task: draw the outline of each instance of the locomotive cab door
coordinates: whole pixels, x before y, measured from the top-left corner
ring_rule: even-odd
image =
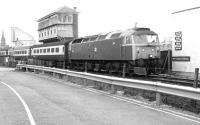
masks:
[[[133,54],[133,38],[132,37],[134,36],[132,36],[128,35],[130,36],[125,36],[122,44],[120,50],[120,54],[123,60],[132,60]]]

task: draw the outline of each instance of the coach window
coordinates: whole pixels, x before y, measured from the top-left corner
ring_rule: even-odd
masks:
[[[42,53],[42,49],[40,49],[40,53]]]
[[[48,48],[47,51],[48,54],[50,52],[50,48]]]
[[[37,53],[39,53],[39,49],[37,49]]]
[[[51,48],[51,52],[54,53],[54,48]]]
[[[56,53],[59,53],[59,48],[56,48]]]

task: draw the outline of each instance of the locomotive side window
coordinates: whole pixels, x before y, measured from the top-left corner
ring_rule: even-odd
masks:
[[[114,33],[116,34],[112,34],[110,38],[111,38],[111,39],[120,37],[121,33]]]
[[[98,36],[94,36],[90,38],[90,41],[95,41],[96,40]]]
[[[72,43],[72,44],[81,43],[81,41],[84,39],[82,38],[80,39],[75,39]]]
[[[88,42],[89,40],[89,38],[84,38],[82,42]]]
[[[104,40],[105,39],[107,35],[100,35],[98,39],[99,40]]]

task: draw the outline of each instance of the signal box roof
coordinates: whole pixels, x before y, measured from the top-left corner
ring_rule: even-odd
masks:
[[[39,19],[38,22],[39,22],[47,18],[48,18],[53,15],[61,13],[75,14],[78,14],[77,10],[76,12],[76,7],[73,8],[75,9],[72,9],[66,6],[62,6],[64,7],[61,7],[47,15]]]

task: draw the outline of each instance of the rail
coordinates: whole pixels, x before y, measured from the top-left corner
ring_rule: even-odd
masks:
[[[47,67],[31,65],[19,64],[15,67],[18,69],[22,69],[22,68],[35,70],[49,72],[56,74],[58,74],[68,76],[77,77],[83,79],[90,80],[98,82],[105,83],[115,86],[120,86],[139,89],[146,90],[148,90],[156,92],[156,96],[157,98],[157,95],[159,99],[161,95],[159,94],[163,93],[177,96],[184,97],[196,100],[200,100],[200,88],[195,88],[177,85],[166,84],[164,83],[151,81],[137,80],[133,79],[121,78],[111,76],[107,76],[94,74],[83,72],[77,72],[64,69],[53,68]],[[156,98],[157,103],[158,102],[161,101]]]

